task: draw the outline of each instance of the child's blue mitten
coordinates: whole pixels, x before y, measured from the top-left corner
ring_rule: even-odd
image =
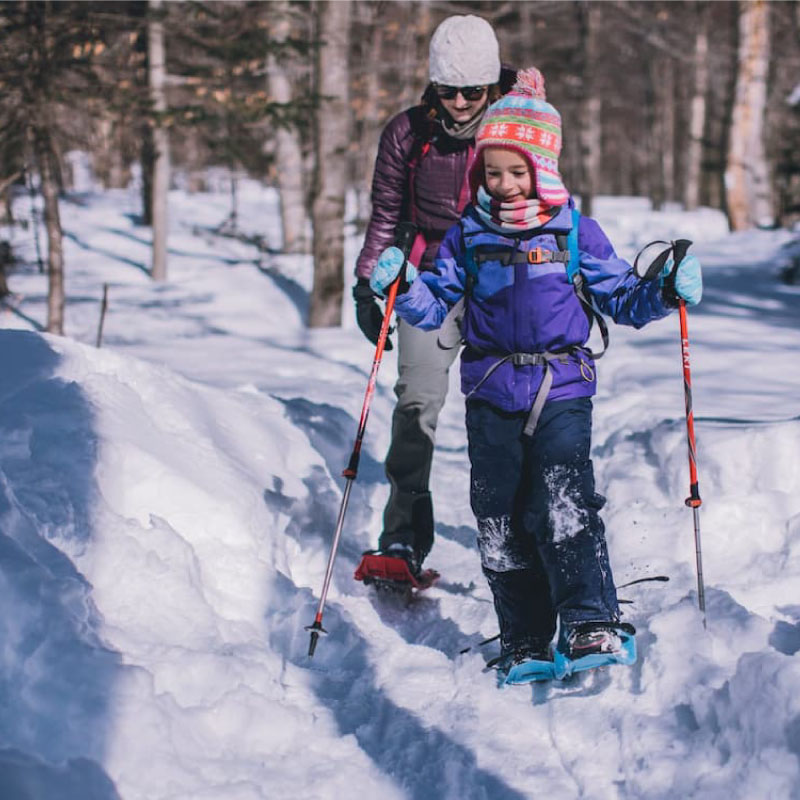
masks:
[[[683,299],[689,305],[696,305],[701,301],[703,289],[701,262],[693,255],[688,255],[683,258],[670,282],[677,297]],[[662,279],[666,279],[673,272],[674,262],[671,256],[665,264],[662,274]]]
[[[404,254],[398,247],[392,246],[384,250],[379,257],[370,279],[370,287],[378,296],[385,297],[385,291],[397,278],[405,260]],[[417,277],[417,268],[410,262],[406,262],[405,281],[408,285]]]

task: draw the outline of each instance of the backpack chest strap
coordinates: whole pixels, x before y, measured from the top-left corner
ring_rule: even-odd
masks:
[[[481,247],[474,247],[472,257],[476,267],[489,260],[499,261],[505,266],[520,264],[526,264],[561,263],[568,264],[570,260],[570,250],[561,250],[555,251],[537,246],[526,251],[522,250],[514,250],[510,248],[492,249]]]

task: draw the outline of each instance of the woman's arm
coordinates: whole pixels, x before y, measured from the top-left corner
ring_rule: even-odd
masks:
[[[372,209],[363,246],[356,265],[356,275],[360,278],[369,278],[382,251],[393,244],[395,229],[400,221],[408,191],[408,162],[413,148],[414,138],[411,122],[411,109],[394,117],[386,126],[381,135],[373,176],[371,197]]]

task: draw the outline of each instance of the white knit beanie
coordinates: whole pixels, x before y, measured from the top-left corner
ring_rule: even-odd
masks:
[[[442,21],[435,31],[431,39],[429,57],[429,74],[431,82],[443,85],[463,87],[494,84],[499,80],[501,68],[498,42],[492,27],[486,20],[474,15],[451,16]]]

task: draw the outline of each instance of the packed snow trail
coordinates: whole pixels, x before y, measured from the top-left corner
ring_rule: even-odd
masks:
[[[800,293],[742,254],[771,252],[779,238],[766,231],[706,241],[716,223],[710,214],[654,216],[635,202],[608,201],[611,234],[623,252],[658,234],[693,237],[706,269],[706,298],[689,317],[709,630],[697,611],[691,514],[684,506],[688,476],[677,316],[636,331],[613,327],[611,349],[600,363],[593,454],[616,581],[668,573],[671,582],[624,588],[626,619],[638,627],[639,662],[583,676],[567,684],[497,688],[495,674],[482,671],[493,646],[458,653],[497,632],[491,597],[479,568],[468,496],[468,461],[457,375],[440,422],[433,479],[438,538],[428,563],[444,576],[409,607],[378,596],[351,577],[362,550],[374,545],[387,492],[382,470],[392,406],[393,358],[384,359],[326,611],[327,635],[309,661],[307,626],[313,619],[372,353],[349,318],[343,330],[307,331],[302,323],[307,264],[278,258],[258,270],[255,249],[203,233],[204,198],[174,197],[189,223],[175,222],[170,283],[153,288],[136,264],[146,261],[146,234],[125,215],[125,194],[66,207],[69,295],[78,299],[67,311],[77,341],[0,329],[0,600],[3,604],[0,743],[0,797],[71,800],[257,800],[285,795],[326,800],[359,794],[392,798],[563,798],[567,800],[800,797],[800,495],[797,351]],[[42,278],[33,272],[10,276],[22,314],[5,314],[5,327],[27,329],[43,308]],[[105,349],[93,349],[97,286],[112,283]]]

